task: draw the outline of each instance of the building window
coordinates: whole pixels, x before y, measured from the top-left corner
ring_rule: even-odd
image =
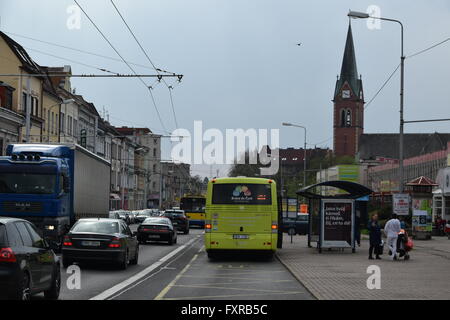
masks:
[[[5,103],[4,107],[8,109],[12,110],[12,96],[13,98],[12,92],[8,90],[8,91],[6,92]]]
[[[51,127],[51,121],[50,114],[50,110],[48,110],[47,117],[47,124],[48,122],[47,127],[47,131],[49,131],[50,133]]]
[[[340,126],[343,127],[345,126],[345,123],[346,113],[344,109],[341,110],[340,122]]]
[[[156,173],[156,164],[153,164],[153,173]]]
[[[153,150],[153,157],[157,158],[156,157],[157,150],[155,147]]]
[[[53,135],[54,131],[54,122],[55,116],[53,111],[51,114],[51,132]]]
[[[61,113],[60,118],[60,127],[61,133],[63,133],[64,135],[65,131],[65,114],[63,113]]]
[[[27,108],[27,95],[28,94],[24,93],[22,95],[22,111],[25,112],[26,112]]]
[[[346,117],[346,125],[347,127],[351,127],[352,125],[352,118],[351,111],[349,110],[347,110]]]

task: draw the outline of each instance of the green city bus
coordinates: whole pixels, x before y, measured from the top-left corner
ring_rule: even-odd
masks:
[[[265,253],[271,257],[281,243],[279,236],[280,214],[277,197],[276,182],[270,179],[239,177],[221,178],[212,179],[208,184],[206,202],[205,239],[205,248],[209,258],[215,258],[219,253],[240,252],[248,253],[252,252]]]

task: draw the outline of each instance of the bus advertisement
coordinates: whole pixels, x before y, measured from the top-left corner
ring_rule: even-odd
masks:
[[[208,185],[206,205],[205,236],[205,248],[209,258],[214,258],[220,253],[239,251],[244,252],[262,252],[271,257],[276,250],[279,239],[279,223],[281,214],[278,207],[276,184],[274,180],[261,178],[239,178],[219,178],[211,180]]]

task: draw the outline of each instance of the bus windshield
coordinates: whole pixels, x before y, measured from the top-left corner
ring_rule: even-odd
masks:
[[[186,211],[184,212],[199,213],[204,213],[205,209],[206,199],[204,198],[196,197],[198,198],[190,197],[185,197],[181,199],[180,204],[180,209]]]
[[[54,194],[56,191],[56,174],[46,174],[24,173],[0,173],[0,193],[13,194]]]
[[[272,205],[271,189],[271,185],[267,184],[233,184],[230,183],[226,184],[213,184],[212,200],[212,204],[224,205],[235,204],[266,205]]]

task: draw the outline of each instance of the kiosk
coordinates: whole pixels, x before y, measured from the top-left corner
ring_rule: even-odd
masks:
[[[338,248],[340,249],[351,248],[353,253],[355,252],[355,224],[356,218],[355,214],[356,200],[371,194],[372,190],[362,185],[347,181],[328,181],[306,187],[298,191],[296,195],[308,199],[309,209],[309,221],[308,246],[312,247],[311,243],[316,242],[319,253],[324,249]]]

